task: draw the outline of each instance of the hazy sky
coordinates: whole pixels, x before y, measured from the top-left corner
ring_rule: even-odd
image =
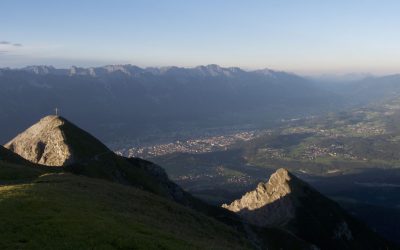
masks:
[[[18,67],[34,64],[50,64],[58,67],[81,66],[94,66],[106,64],[129,63],[141,66],[164,66],[168,65],[189,66],[214,63],[224,66],[239,66],[245,68],[270,68],[308,74],[317,73],[335,73],[358,72],[389,73],[400,72],[400,1],[370,0],[314,0],[229,1],[215,0],[157,0],[130,1],[72,0],[65,1],[25,0],[0,0],[0,67]]]

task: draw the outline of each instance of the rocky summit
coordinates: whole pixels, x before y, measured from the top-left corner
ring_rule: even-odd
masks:
[[[281,168],[272,175],[267,183],[259,183],[256,189],[247,193],[240,199],[236,200],[229,205],[225,204],[221,206],[227,209],[237,213],[248,222],[255,225],[262,226],[280,225],[285,223],[295,216],[295,211],[293,202],[289,199],[289,195],[292,193],[292,186],[290,183],[294,177],[285,169]]]
[[[65,142],[65,136],[61,128],[65,121],[60,116],[46,116],[37,123],[32,126],[6,144],[5,147],[32,162],[44,165],[53,166],[63,166],[73,161],[73,154],[69,146]]]
[[[88,160],[110,151],[106,146],[86,132],[82,130],[62,117],[51,115],[43,118],[38,122],[21,133],[5,145],[5,147],[29,161],[35,163],[48,166],[66,166]]]

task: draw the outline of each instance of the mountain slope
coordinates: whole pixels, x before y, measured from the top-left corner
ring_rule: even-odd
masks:
[[[318,81],[318,84],[322,87],[326,89],[334,92],[342,96],[347,99],[354,104],[358,105],[367,105],[371,103],[381,103],[395,98],[399,98],[400,94],[400,74],[392,74],[394,75],[378,76],[365,76],[358,80],[350,81],[352,80],[345,81],[342,83],[331,83],[325,84]]]
[[[95,179],[63,173],[64,174],[48,174],[37,179],[31,183],[5,186],[0,186],[0,249],[7,249],[175,249],[250,249],[249,244],[236,232],[225,225],[201,214],[160,197],[138,189]]]
[[[265,227],[279,227],[288,230],[307,242],[311,243],[322,249],[384,249],[394,247],[373,232],[366,226],[349,215],[337,204],[324,196],[310,186],[293,175],[284,169],[279,169],[272,175],[267,183],[260,183],[255,190],[247,193],[240,199],[235,201],[228,205],[224,203],[223,207],[236,213],[246,221],[252,224]]]
[[[29,161],[28,161],[21,157],[17,154],[7,149],[0,145],[0,161],[2,161],[15,164],[24,164],[29,165]]]
[[[17,183],[23,183],[28,182],[38,177],[42,174],[46,172],[42,166],[36,166],[18,155],[0,145],[0,185],[3,185]],[[51,172],[48,168],[47,170]]]
[[[20,156],[7,149],[0,145],[0,185],[5,185],[19,183],[24,183],[29,182],[36,178],[45,173],[54,173],[59,171],[58,169],[54,169],[48,168],[44,166],[34,164],[26,160]]]
[[[49,167],[52,172],[57,171],[67,171],[76,174],[94,178],[98,178],[142,189],[202,212],[206,214],[217,218],[225,222],[241,227],[236,216],[223,209],[209,205],[195,198],[170,180],[163,169],[154,163],[137,158],[125,158],[117,155],[94,137],[64,118],[56,116],[47,116],[20,134],[5,146],[31,161],[31,164],[38,163],[49,163]],[[59,150],[66,149],[67,153]],[[42,169],[42,166],[36,169]],[[40,146],[40,150],[36,149]]]
[[[88,133],[62,117],[56,116],[48,116],[43,118],[5,145],[9,150],[13,151],[33,163],[43,164],[53,167],[61,167],[66,170],[74,173],[91,177],[100,178],[127,185],[132,185],[172,199],[176,196],[183,199],[183,190],[167,185],[170,181],[162,169],[152,163],[138,159],[126,159],[115,154],[97,139]]]

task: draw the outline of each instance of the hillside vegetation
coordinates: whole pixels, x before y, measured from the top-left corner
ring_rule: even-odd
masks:
[[[7,249],[206,249],[246,249],[250,246],[234,231],[225,225],[199,213],[147,192],[138,189],[91,178],[64,173],[43,175],[31,182],[20,184],[0,186],[0,249]],[[8,167],[1,164],[0,169]]]

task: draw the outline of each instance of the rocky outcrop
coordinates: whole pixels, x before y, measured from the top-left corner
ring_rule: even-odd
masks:
[[[68,145],[67,145],[65,136],[61,128],[65,121],[61,118],[57,116],[47,116],[20,134],[5,145],[6,148],[34,163],[50,166],[64,166],[73,162],[74,157],[72,151]]]
[[[289,196],[292,192],[292,187],[291,183],[294,177],[285,169],[281,168],[272,175],[267,183],[259,183],[255,190],[247,193],[240,199],[236,200],[229,205],[225,204],[222,207],[237,213],[249,223],[260,226],[272,226],[281,225],[286,223],[295,216],[295,205]]]
[[[247,193],[240,199],[236,200],[228,205],[224,203],[223,207],[238,214],[244,221],[250,224],[265,228],[277,227],[288,232],[320,249],[391,249],[391,244],[387,242],[363,224],[354,218],[345,211],[336,203],[323,195],[309,185],[292,174],[285,169],[278,169],[270,178],[267,183],[260,183],[255,190]]]

